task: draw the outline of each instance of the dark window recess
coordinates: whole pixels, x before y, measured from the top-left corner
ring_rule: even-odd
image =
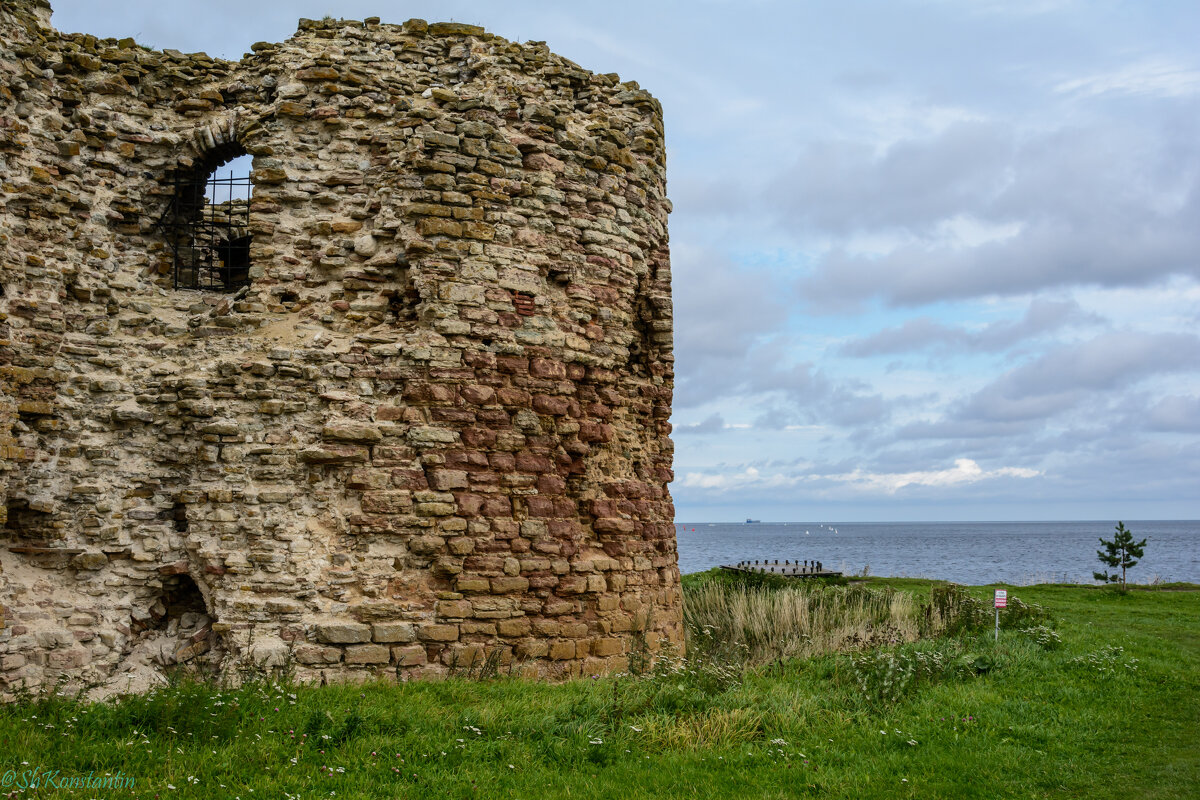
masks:
[[[171,515],[173,522],[174,530],[178,532],[187,532],[189,528],[189,524],[187,516],[187,506],[182,503],[175,503],[171,511]]]
[[[409,269],[405,266],[395,278],[395,285],[390,289],[384,290],[383,294],[388,297],[388,307],[394,323],[404,323],[417,321],[421,299],[420,294],[413,282]]]
[[[651,308],[647,300],[643,297],[639,297],[635,303],[631,320],[635,335],[629,346],[629,355],[628,362],[632,373],[639,375],[649,375],[652,355],[653,329]]]
[[[17,537],[24,539],[52,540],[62,538],[63,534],[55,528],[52,516],[41,506],[31,507],[29,500],[14,498],[6,503],[7,516],[4,525],[0,529],[0,536]]]
[[[222,177],[203,171],[191,172],[182,169],[171,176],[172,199],[158,225],[166,238],[173,265],[173,284],[176,289],[198,289],[232,292],[249,283],[251,233],[250,228],[250,201],[252,185],[248,174]]]

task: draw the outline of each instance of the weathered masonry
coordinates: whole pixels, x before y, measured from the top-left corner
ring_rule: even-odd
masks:
[[[491,659],[532,675],[566,676],[622,669],[633,646],[681,642],[681,605],[671,498],[672,328],[661,106],[634,83],[588,72],[535,43],[513,44],[470,25],[302,20],[296,36],[281,44],[258,43],[240,63],[52,30],[45,0],[4,0],[0,19],[0,694],[66,681],[139,688],[169,663],[296,668],[301,678],[429,675]],[[243,154],[253,157],[249,198],[204,194],[212,170]]]

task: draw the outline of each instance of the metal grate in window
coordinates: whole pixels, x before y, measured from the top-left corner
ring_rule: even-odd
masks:
[[[171,176],[172,200],[158,224],[167,239],[173,262],[173,282],[176,289],[198,289],[232,292],[249,283],[250,251],[250,201],[252,186],[249,175],[218,177],[214,174],[200,178],[185,171]]]

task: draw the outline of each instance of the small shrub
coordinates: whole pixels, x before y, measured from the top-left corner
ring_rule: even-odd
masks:
[[[328,729],[329,725],[332,721],[332,717],[329,712],[317,709],[312,709],[307,716],[306,720],[301,729],[304,735],[315,741],[323,735]]]
[[[944,585],[931,587],[929,601],[924,610],[922,625],[922,636],[944,635],[952,636],[979,631],[991,624],[991,610],[985,602],[971,595],[964,586],[952,583]]]
[[[364,732],[364,718],[356,712],[348,714],[341,727],[336,733],[332,735],[330,745],[339,745],[353,740]]]
[[[1016,597],[1009,597],[1006,609],[1002,610],[1000,617],[1001,627],[1007,629],[1019,629],[1038,626],[1043,626],[1052,621],[1052,615],[1042,606],[1035,603],[1027,603]]]
[[[752,709],[736,708],[732,709],[710,709],[697,714],[685,715],[658,713],[640,717],[637,725],[632,727],[632,732],[643,745],[657,749],[684,750],[699,750],[733,746],[754,740],[759,737],[764,724],[762,713]]]
[[[1125,675],[1137,672],[1138,668],[1138,659],[1126,656],[1122,646],[1109,645],[1073,658],[1069,663],[1075,669],[1086,672],[1093,672],[1104,676]]]
[[[970,653],[963,656],[959,661],[959,665],[967,674],[982,675],[987,674],[996,670],[999,665],[998,660],[994,654],[986,653]]]
[[[952,674],[956,669],[952,654],[939,650],[881,650],[850,657],[852,670],[857,687],[864,697],[874,702],[891,703],[897,702],[909,694],[922,682],[934,682]]]
[[[1018,629],[1018,633],[1032,641],[1044,650],[1054,650],[1059,648],[1062,644],[1061,638],[1056,631],[1049,627],[1044,625],[1035,625]]]
[[[859,689],[863,695],[871,699],[887,703],[897,702],[907,695],[915,676],[915,665],[908,659],[891,652],[881,650],[851,658],[854,676]]]
[[[965,587],[955,584],[931,587],[929,603],[925,605],[922,623],[922,636],[935,636],[940,635],[955,636],[980,632],[992,627],[994,623],[994,609],[991,604],[970,594]],[[1006,629],[1018,629],[1048,624],[1053,621],[1050,613],[1043,607],[1035,603],[1027,603],[1016,597],[1009,597],[1007,607],[1000,613],[1000,626]]]

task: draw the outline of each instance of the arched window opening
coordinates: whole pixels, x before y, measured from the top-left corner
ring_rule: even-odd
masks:
[[[249,283],[251,233],[250,224],[250,204],[253,188],[250,178],[250,157],[238,148],[228,147],[209,154],[208,158],[189,169],[176,170],[169,178],[173,198],[159,223],[170,249],[174,287],[178,289],[197,289],[233,292]]]

